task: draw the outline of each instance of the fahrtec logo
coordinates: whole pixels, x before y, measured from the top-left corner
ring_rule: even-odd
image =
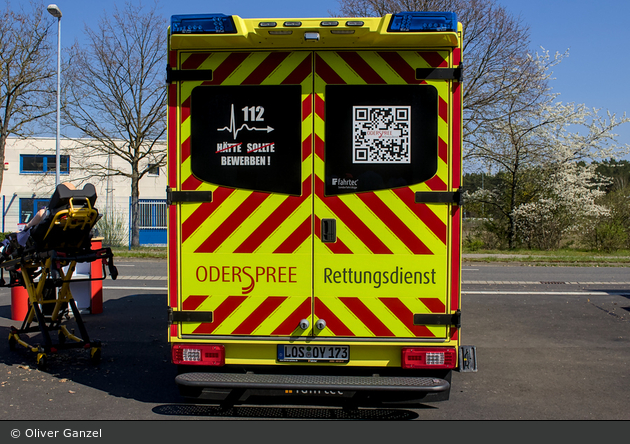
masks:
[[[333,178],[332,181],[332,185],[335,186],[341,186],[339,187],[347,186],[351,186],[356,187],[358,183],[358,179],[345,179]]]
[[[258,283],[278,284],[297,283],[297,267],[251,266],[199,266],[196,270],[196,278],[198,282],[220,283],[236,283],[241,284],[241,290],[243,295],[251,293],[255,288]]]

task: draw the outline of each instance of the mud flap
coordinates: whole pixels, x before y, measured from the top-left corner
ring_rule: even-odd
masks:
[[[460,346],[459,351],[459,361],[460,363],[459,372],[477,372],[476,346]]]

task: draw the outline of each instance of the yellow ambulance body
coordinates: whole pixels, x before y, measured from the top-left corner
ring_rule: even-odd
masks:
[[[288,19],[247,19],[219,14],[179,15],[170,20],[168,65],[169,337],[174,362],[180,371],[176,381],[183,395],[216,399],[224,403],[313,402],[377,405],[389,402],[424,402],[448,399],[452,371],[476,371],[475,347],[460,345],[461,196],[462,156],[462,29],[454,13],[402,13],[378,18]]]

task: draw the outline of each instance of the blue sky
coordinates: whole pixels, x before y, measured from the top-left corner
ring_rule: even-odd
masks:
[[[626,111],[630,116],[630,51],[628,47],[627,19],[630,14],[630,0],[496,0],[510,12],[521,17],[523,23],[531,26],[531,51],[539,51],[541,46],[553,53],[569,50],[569,56],[554,71],[553,91],[560,93],[559,101],[583,103],[592,108],[600,108],[603,115],[608,110],[620,116]],[[207,0],[159,0],[161,14],[167,17],[176,14],[201,13],[222,13],[249,18],[274,18],[327,17],[338,10],[338,0],[318,0],[310,2],[290,0],[275,0],[268,2],[257,0],[233,0],[222,2]],[[95,26],[99,17],[115,4],[124,4],[124,0],[43,0],[43,8],[50,3],[56,3],[62,12],[62,46],[69,46],[77,39],[81,41],[84,25]],[[630,122],[618,128],[618,143],[630,145]],[[144,5],[152,5],[152,0],[144,0]]]
[[[630,118],[630,51],[628,47],[628,17],[630,13],[630,0],[496,0],[513,14],[521,17],[522,21],[530,26],[532,51],[537,51],[541,46],[553,53],[569,50],[569,56],[553,70],[555,79],[552,83],[555,92],[560,93],[559,101],[566,102],[585,103],[588,107],[601,109],[600,114],[605,115],[606,109],[620,117],[625,112]],[[620,126],[617,131],[619,144],[630,144],[630,122]]]

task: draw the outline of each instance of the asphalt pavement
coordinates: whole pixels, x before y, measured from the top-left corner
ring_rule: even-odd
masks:
[[[120,275],[116,281],[105,279],[103,313],[83,315],[90,337],[103,342],[103,356],[99,365],[91,365],[86,350],[66,350],[55,355],[46,371],[37,370],[34,354],[25,349],[10,351],[6,341],[0,341],[0,415],[4,421],[50,420],[55,421],[160,421],[212,419],[217,420],[397,420],[607,420],[630,420],[630,370],[630,268],[528,267],[465,264],[463,274],[463,343],[478,346],[479,373],[454,373],[451,400],[417,409],[368,409],[353,413],[329,408],[267,407],[245,406],[224,410],[219,407],[188,402],[180,397],[174,382],[177,370],[170,362],[170,351],[167,340],[166,262],[151,260],[120,260],[117,264]],[[0,287],[0,332],[21,323],[11,320],[10,291]]]

